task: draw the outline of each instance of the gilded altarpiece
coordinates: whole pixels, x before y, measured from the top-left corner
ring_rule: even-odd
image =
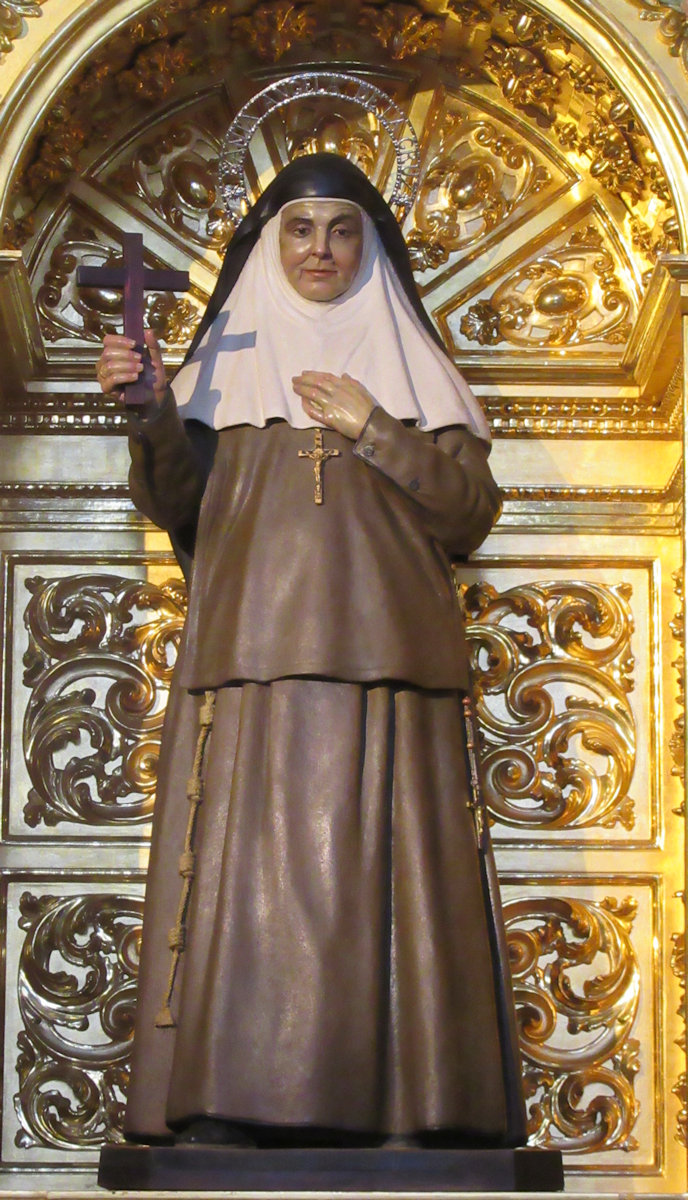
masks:
[[[76,290],[77,266],[119,262],[122,232],[143,232],[149,264],[191,269],[187,296],[149,295],[146,316],[164,343],[170,370],[181,360],[233,228],[217,196],[215,171],[222,137],[235,112],[266,84],[310,68],[357,74],[388,93],[406,112],[421,142],[422,176],[417,202],[404,227],[425,304],[487,411],[495,434],[494,471],[504,488],[503,517],[477,556],[455,573],[469,632],[487,799],[498,855],[520,1026],[531,1144],[564,1150],[568,1190],[660,1194],[685,1190],[684,852],[683,349],[688,280],[685,245],[688,149],[667,102],[688,94],[688,18],[661,0],[616,0],[608,5],[475,0],[415,3],[164,0],[116,3],[0,1],[3,250],[0,254],[1,401],[0,514],[3,644],[0,912],[6,947],[2,980],[2,1187],[65,1190],[93,1187],[98,1146],[121,1135],[135,988],[142,893],[161,724],[187,598],[168,544],[130,506],[122,411],[99,394],[92,371],[102,333],[120,328],[122,298],[113,290]],[[360,106],[354,84],[348,98],[315,97],[287,106],[258,130],[251,145],[248,183],[255,194],[290,157],[321,148],[346,154],[383,185],[394,163],[383,127]]]

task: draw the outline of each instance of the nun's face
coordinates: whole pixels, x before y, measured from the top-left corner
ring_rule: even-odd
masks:
[[[304,298],[322,302],[334,300],[349,289],[360,266],[363,244],[363,226],[361,212],[356,205],[347,201],[307,199],[289,205],[282,211],[279,240],[281,262],[289,283]]]

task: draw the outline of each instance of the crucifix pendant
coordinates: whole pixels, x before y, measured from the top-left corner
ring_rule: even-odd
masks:
[[[323,430],[317,426],[314,430],[314,446],[312,450],[298,450],[298,457],[311,459],[313,463],[313,468],[315,480],[314,502],[318,505],[323,505],[322,465],[328,458],[341,456],[341,450],[324,449],[323,444]]]

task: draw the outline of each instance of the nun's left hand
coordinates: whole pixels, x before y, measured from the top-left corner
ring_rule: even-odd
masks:
[[[362,384],[347,374],[340,376],[325,372],[305,371],[292,379],[294,389],[301,398],[304,411],[313,420],[354,440],[358,438],[376,403],[374,399]]]

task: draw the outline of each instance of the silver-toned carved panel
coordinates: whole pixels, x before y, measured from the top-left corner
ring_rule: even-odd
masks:
[[[32,785],[23,814],[27,826],[73,822],[96,826],[117,826],[151,819],[162,720],[185,612],[185,589],[176,579],[159,586],[114,575],[83,574],[49,580],[36,576],[25,582],[32,595],[24,616],[29,645],[24,658],[24,684],[31,689],[24,719],[23,741],[26,764]]]
[[[21,1150],[39,1146],[62,1150],[95,1147],[108,1140],[120,1140],[131,1043],[143,902],[137,898],[100,893],[66,898],[25,892],[21,897],[19,926],[26,932],[19,962],[18,1001],[23,1030],[18,1037],[19,1056],[17,1062],[18,1090],[13,1100],[20,1127],[14,1141]]]
[[[631,587],[625,584],[565,581],[522,584],[500,592],[489,582],[461,587],[482,744],[485,794],[490,811],[500,823],[527,831],[537,828],[581,829],[595,825],[607,828],[619,824],[630,831],[634,825],[634,804],[628,792],[635,765],[636,731],[628,696],[633,687]]]
[[[593,900],[554,897],[545,899],[529,898],[506,903],[505,918],[519,1024],[531,1145],[550,1146],[581,1154],[602,1150],[635,1150],[638,1144],[632,1132],[640,1108],[634,1092],[634,1079],[639,1069],[640,1042],[632,1034],[640,997],[640,969],[630,936],[637,905],[633,898]]]

